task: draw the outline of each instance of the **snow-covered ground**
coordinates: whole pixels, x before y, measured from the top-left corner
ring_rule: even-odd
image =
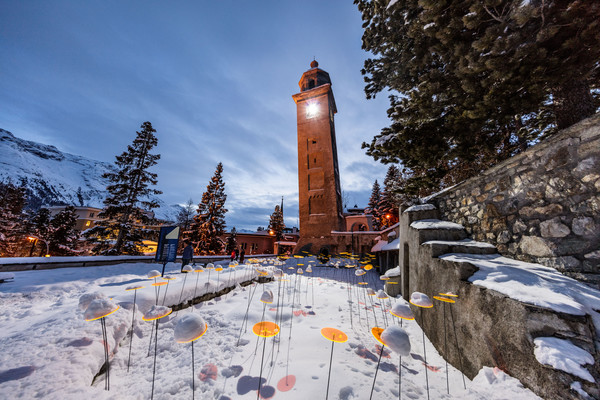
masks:
[[[375,326],[399,325],[401,320],[384,311],[403,299],[381,299],[366,295],[368,287],[377,292],[383,285],[373,270],[358,278],[351,268],[318,267],[314,259],[290,259],[283,265],[284,279],[237,288],[228,294],[173,313],[159,320],[154,390],[154,399],[192,398],[192,382],[198,399],[256,399],[259,375],[264,379],[260,397],[301,400],[326,397],[330,356],[332,361],[328,395],[330,399],[369,399],[381,348],[370,331]],[[141,263],[96,267],[14,272],[14,278],[0,285],[0,398],[21,399],[41,398],[50,399],[146,399],[151,397],[154,361],[153,323],[143,321],[141,317],[157,303],[156,289],[146,274],[153,269],[160,269],[158,265]],[[385,347],[376,377],[373,399],[397,399],[401,388],[402,398],[428,399],[427,382],[431,399],[538,399],[516,380],[494,368],[484,368],[473,381],[467,379],[465,390],[461,372],[445,363],[429,341],[425,342],[428,370],[424,363],[422,332],[416,322],[404,320],[402,325],[411,340],[411,355],[402,357],[399,376],[400,357]],[[167,264],[167,272],[176,278],[160,288],[158,304],[174,305],[201,294],[257,276],[256,266],[241,266],[181,274],[179,264]],[[105,373],[92,382],[105,360],[100,320],[86,322],[80,305],[80,297],[98,292],[121,307],[105,318],[110,358],[110,391],[105,391]],[[173,331],[188,313],[197,313],[208,326],[206,333],[194,342],[194,372],[192,376],[192,343],[176,343]],[[258,337],[252,333],[252,326],[262,320],[276,322],[281,329],[274,339]],[[347,341],[334,344],[322,336],[321,329],[327,327],[339,329],[347,335]],[[273,303],[264,305],[260,300],[266,290],[273,292]],[[135,328],[132,343],[127,335],[133,320]],[[265,271],[272,276],[275,267],[266,265]],[[134,293],[136,297],[136,313],[132,314]],[[140,285],[145,287],[136,291],[125,289]],[[131,355],[129,372],[127,368],[130,345]],[[310,264],[313,272],[305,271]]]

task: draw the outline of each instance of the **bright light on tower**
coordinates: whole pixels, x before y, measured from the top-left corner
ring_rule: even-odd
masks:
[[[314,102],[312,103],[308,103],[306,107],[306,110],[307,118],[312,118],[317,116],[319,112],[319,107],[318,103]]]

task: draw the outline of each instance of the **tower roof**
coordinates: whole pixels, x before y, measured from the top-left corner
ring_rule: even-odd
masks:
[[[331,80],[328,73],[322,69],[318,68],[319,63],[315,60],[313,60],[310,65],[311,69],[310,69],[303,74],[299,82],[299,85],[302,92],[313,89],[320,86],[327,84],[331,84]]]

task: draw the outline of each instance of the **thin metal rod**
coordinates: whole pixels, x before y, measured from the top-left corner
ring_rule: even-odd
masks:
[[[381,344],[381,348],[378,361],[376,368],[376,370],[373,382],[370,396],[370,400],[372,399],[374,388],[376,380],[379,367],[382,356],[383,350],[385,346]]]
[[[194,341],[191,342],[192,356],[192,382],[193,398],[194,400],[195,394],[195,381],[194,362]]]
[[[464,388],[465,389],[466,389],[466,385],[463,370],[462,357],[460,349],[458,342],[455,325],[452,308],[453,307],[449,306],[452,322],[455,340],[456,346],[459,356],[459,360],[462,377]]]
[[[129,354],[128,359],[127,368],[127,372],[129,372],[131,353],[133,336],[134,326],[135,316],[136,302],[136,298],[137,290],[134,290],[134,300],[133,305],[132,322],[130,338]]]
[[[425,338],[424,330],[422,330],[423,341],[423,345],[425,364],[424,363],[425,370],[426,382],[427,392],[427,396],[428,400],[429,400],[429,393],[428,374],[428,366],[426,353]]]
[[[332,337],[332,344],[330,358],[329,368],[327,385],[326,398],[326,400],[328,399],[328,393],[330,382],[330,377],[332,365],[332,359],[334,346],[335,342],[333,340],[335,337],[335,333]]]
[[[158,319],[156,320],[155,337],[155,343],[154,358],[153,369],[152,388],[151,399],[153,399],[154,386],[155,382],[156,361],[157,355],[157,344],[158,324]]]
[[[263,348],[261,360],[261,364],[259,378],[258,385],[257,400],[259,399],[260,395],[261,388],[262,384],[262,374],[263,368],[264,356],[266,344],[266,337],[264,337],[263,344]]]
[[[447,339],[446,318],[446,304],[444,301],[443,308],[444,332],[444,348],[446,364],[446,372],[447,390],[448,395],[449,393],[449,387],[448,366],[448,360],[447,362],[448,356]]]

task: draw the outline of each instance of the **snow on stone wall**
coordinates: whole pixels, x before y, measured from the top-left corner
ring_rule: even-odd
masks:
[[[440,210],[440,218],[462,224],[473,239],[495,244],[501,254],[525,261],[539,263],[556,269],[574,278],[600,288],[600,115],[596,115],[560,132],[522,153],[449,190],[436,195],[430,200]]]

